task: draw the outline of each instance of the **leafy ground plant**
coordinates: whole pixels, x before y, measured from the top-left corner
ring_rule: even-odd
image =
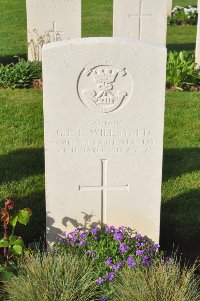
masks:
[[[25,260],[25,262],[20,264],[18,276],[14,276],[9,283],[6,283],[5,287],[5,291],[8,295],[7,300],[12,301],[68,301],[97,301],[99,293],[92,265],[88,263],[85,259],[69,253],[60,253],[58,254],[49,252],[48,254],[39,254],[35,256],[31,256]]]
[[[197,24],[198,16],[198,11],[197,7],[187,6],[189,7],[175,6],[172,11],[172,15],[170,19],[169,20],[169,24],[172,25],[187,25],[185,24],[191,25],[195,25]]]
[[[28,223],[32,214],[31,210],[29,208],[25,208],[12,215],[10,213],[14,208],[14,202],[8,199],[4,202],[4,206],[0,210],[0,221],[2,222],[3,230],[3,236],[0,240],[0,249],[4,250],[1,258],[0,273],[0,280],[9,280],[12,276],[12,271],[16,268],[15,261],[15,256],[21,255],[23,251],[24,247],[24,243],[23,239],[19,236],[15,236],[15,228],[18,223],[25,225]]]
[[[199,279],[196,278],[195,273],[195,266],[189,268],[186,266],[182,268],[179,262],[175,259],[170,258],[167,262],[163,260],[160,260],[154,263],[150,268],[146,269],[137,269],[139,268],[131,269],[127,268],[123,270],[117,278],[114,284],[114,294],[113,301],[175,301],[200,301]]]
[[[195,69],[196,66],[194,53],[193,55],[185,51],[180,51],[182,52],[169,52],[168,56],[167,65],[167,87],[170,88],[174,88],[178,90],[190,90],[193,86],[199,87],[200,85],[200,71]]]
[[[35,79],[40,79],[41,77],[41,63],[39,62],[32,62],[26,61],[23,59],[19,59],[19,63],[15,64],[12,63],[8,65],[0,65],[0,87],[5,88],[25,88],[30,87]]]
[[[117,273],[125,266],[132,268],[137,266],[143,268],[149,267],[155,259],[159,257],[158,249],[160,245],[151,243],[148,240],[129,228],[122,227],[116,228],[113,226],[108,226],[101,229],[96,227],[86,231],[81,228],[79,228],[70,233],[64,233],[64,238],[53,247],[57,250],[61,249],[68,253],[78,254],[82,257],[84,257],[93,262],[95,269],[95,273],[96,281],[102,293],[100,301],[110,300],[113,292],[113,282]]]

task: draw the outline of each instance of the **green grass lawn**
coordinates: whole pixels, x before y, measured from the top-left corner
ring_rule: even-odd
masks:
[[[22,57],[26,56],[26,21],[25,4],[25,0],[0,0],[0,62],[9,62],[13,60],[13,56],[18,56]]]
[[[196,39],[196,26],[168,26],[167,42],[167,46],[168,50],[175,51],[187,50],[188,51],[195,51]]]
[[[199,216],[200,208],[200,140],[199,132],[200,126],[200,93],[168,92],[166,100],[165,126],[164,149],[163,177],[162,200],[161,231],[161,245],[166,249],[172,247],[173,242],[192,256],[196,256],[200,254],[200,242],[198,238],[200,229],[200,220]]]
[[[197,6],[197,0],[173,0],[173,6],[178,6],[176,5],[183,6],[187,6],[191,5],[192,6]]]

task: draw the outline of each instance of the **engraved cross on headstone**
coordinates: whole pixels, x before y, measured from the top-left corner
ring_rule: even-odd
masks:
[[[143,17],[152,17],[152,14],[151,13],[147,14],[144,14],[143,11],[143,0],[139,0],[139,13],[137,14],[129,14],[129,17],[137,17],[139,22],[138,37],[138,39],[141,39],[142,29],[142,21]]]
[[[57,22],[53,21],[53,30],[50,30],[48,33],[50,42],[54,42],[62,40],[61,39],[61,34],[65,33],[62,31],[57,31],[56,27],[57,29],[56,23]]]
[[[129,185],[119,186],[108,186],[107,183],[107,166],[108,160],[104,159],[101,160],[102,175],[101,186],[79,186],[79,191],[101,191],[101,223],[102,225],[106,224],[106,211],[107,195],[107,191],[123,191],[121,190],[129,191]]]

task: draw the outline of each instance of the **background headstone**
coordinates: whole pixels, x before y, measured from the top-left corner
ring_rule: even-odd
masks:
[[[41,50],[43,45],[47,43],[52,42],[63,40],[71,38],[77,38],[81,37],[81,0],[26,0],[27,14],[27,21],[28,43],[28,60],[41,60]]]
[[[167,13],[170,18],[172,14],[173,3],[173,0],[168,0],[168,9]]]
[[[137,230],[157,242],[159,238],[163,140],[164,110],[165,96],[166,48],[131,40],[108,38],[90,38],[88,39],[78,39],[45,45],[43,49],[44,107],[45,137],[45,162],[47,223],[48,229],[47,237],[49,241],[53,240],[55,234],[62,230],[70,230],[76,227],[98,226],[103,223],[116,226],[125,225]]]
[[[197,31],[196,46],[196,58],[197,68],[200,69],[200,0],[198,0],[198,16]]]
[[[167,20],[167,0],[114,0],[113,25],[113,37],[124,37],[155,42],[166,46]]]

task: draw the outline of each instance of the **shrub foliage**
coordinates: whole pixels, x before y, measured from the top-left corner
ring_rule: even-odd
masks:
[[[196,67],[195,58],[194,54],[189,53],[185,51],[180,51],[182,52],[169,52],[168,56],[167,65],[167,87],[169,88],[173,87],[179,90],[188,90],[193,86],[199,86],[200,84],[200,70],[196,70],[195,67]]]
[[[10,282],[5,284],[5,291],[8,295],[7,300],[12,301],[67,301],[94,301],[99,300],[98,288],[95,280],[92,266],[87,261],[69,253],[63,253],[55,254],[50,253],[42,255],[31,256],[23,263],[20,264],[19,274],[11,279]]]
[[[131,269],[137,266],[144,268],[151,266],[152,262],[160,256],[158,250],[160,245],[151,243],[144,237],[137,233],[133,230],[122,226],[118,228],[110,226],[100,228],[94,227],[94,228],[87,230],[80,228],[75,229],[73,232],[65,233],[63,239],[53,247],[57,250],[63,250],[66,252],[71,252],[74,254],[78,254],[83,258],[87,258],[91,263],[92,261],[95,268],[95,273],[96,281],[102,293],[101,298],[103,301],[112,296],[113,288],[113,283],[117,274],[124,266],[129,266]]]
[[[195,277],[195,267],[188,268],[185,266],[182,270],[180,264],[180,263],[175,260],[171,259],[165,263],[163,259],[154,264],[148,269],[141,269],[137,268],[133,269],[124,269],[116,280],[114,284],[114,296],[113,301],[126,301],[124,300],[133,301],[184,301],[200,301],[199,281]]]
[[[34,79],[40,79],[41,77],[41,64],[42,63],[34,61],[36,62],[25,61],[24,59],[19,59],[19,62],[16,64],[11,63],[11,64],[3,66],[1,63],[0,68],[0,87],[3,88],[26,88],[31,86],[33,82]]]
[[[197,24],[198,16],[198,11],[197,7],[187,6],[188,7],[177,6],[173,8],[171,18],[169,18],[169,24],[172,25],[195,25]]]

